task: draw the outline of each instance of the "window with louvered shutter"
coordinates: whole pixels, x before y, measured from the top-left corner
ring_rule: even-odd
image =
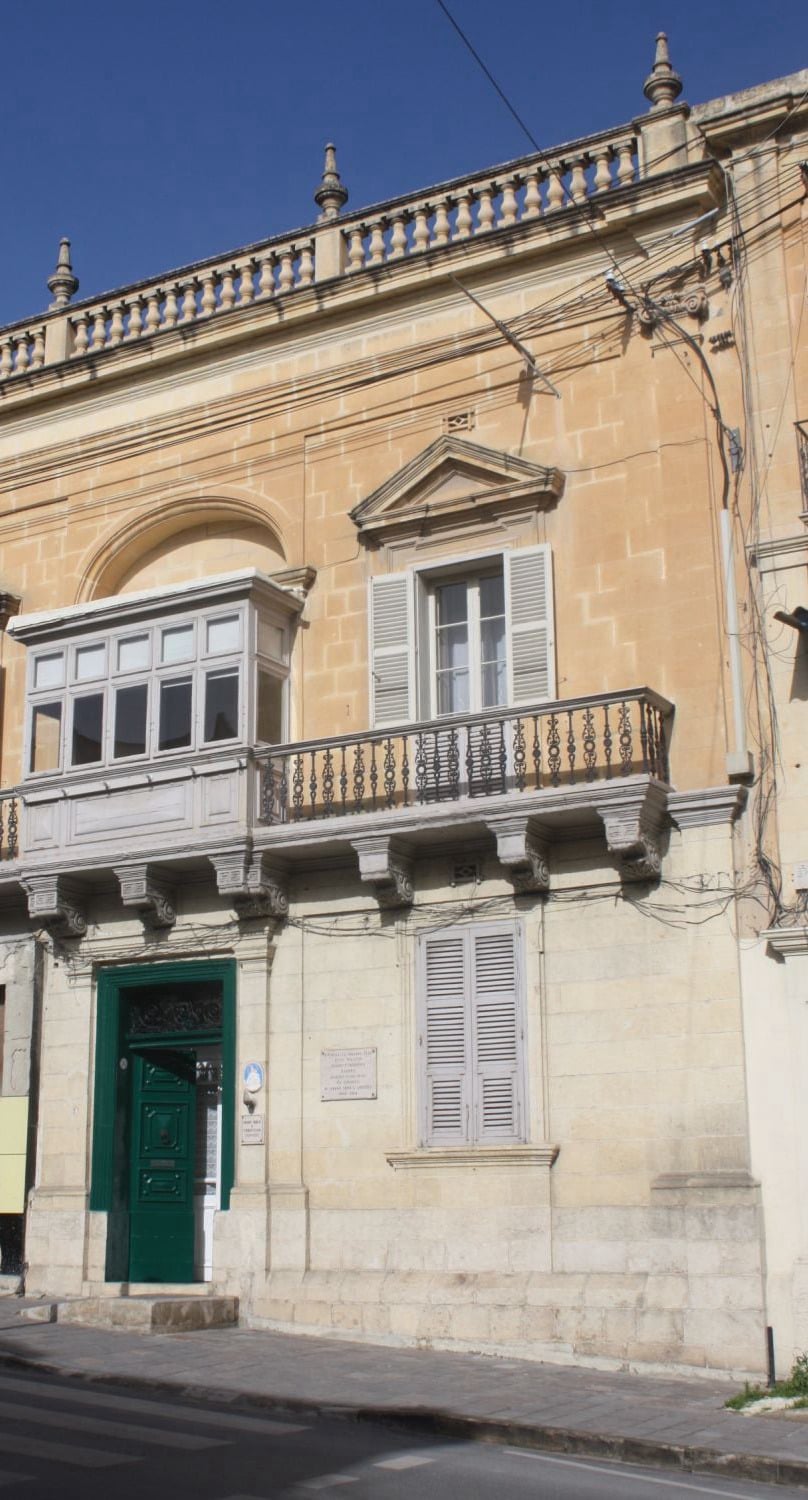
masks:
[[[424,997],[422,1026],[419,1041],[424,1056],[425,1078],[425,1129],[427,1141],[436,1144],[458,1144],[468,1140],[471,1103],[469,1096],[470,1058],[468,1015],[468,953],[463,934],[430,938],[424,940],[422,980]]]
[[[472,1034],[474,1050],[476,1117],[476,1134],[479,1141],[504,1139],[515,1140],[521,1138],[521,1028],[516,961],[515,932],[511,929],[486,930],[482,928],[473,930],[471,937],[472,974]]]
[[[551,555],[549,546],[520,549],[506,553],[507,598],[510,644],[510,704],[517,706],[555,697],[556,689],[555,676],[553,599]]]
[[[431,1146],[523,1140],[525,1128],[523,1073],[524,1058],[517,929],[509,924],[490,924],[454,929],[421,938],[419,1043],[424,1143]]]
[[[414,689],[414,665],[411,582],[408,574],[396,574],[371,579],[370,608],[371,709],[373,727],[390,726],[410,720],[413,715]]]

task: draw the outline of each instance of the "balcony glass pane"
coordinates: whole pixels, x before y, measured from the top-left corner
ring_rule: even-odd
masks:
[[[60,686],[64,683],[64,656],[62,652],[50,653],[36,658],[34,668],[34,688],[39,689]]]
[[[150,650],[150,637],[146,634],[121,639],[118,643],[118,650],[117,665],[119,671],[143,670],[149,668],[151,655]]]
[[[283,698],[284,686],[283,681],[270,673],[259,670],[258,675],[256,737],[259,742],[274,744],[281,743],[284,735],[283,726]]]
[[[207,743],[234,738],[238,736],[238,672],[206,673],[204,738]]]
[[[186,748],[191,745],[192,701],[192,683],[189,678],[177,681],[162,681],[160,687],[160,704],[158,749],[162,751]]]
[[[446,625],[458,624],[467,620],[467,587],[465,581],[442,585],[435,590],[437,623],[439,628]]]
[[[232,652],[238,650],[240,645],[240,620],[238,616],[231,616],[207,621],[207,653],[214,653]]]
[[[147,683],[117,689],[115,700],[114,757],[121,758],[145,753],[146,747],[148,690]]]
[[[31,772],[44,772],[58,769],[60,762],[60,749],[62,705],[60,700],[36,706],[33,710],[30,767]]]
[[[194,630],[191,624],[163,629],[161,636],[161,662],[166,663],[173,663],[192,659],[194,655]]]
[[[276,660],[286,662],[288,655],[286,644],[286,634],[283,628],[263,619],[259,619],[258,630],[258,649],[261,654]]]
[[[102,759],[103,709],[103,694],[96,693],[76,697],[73,702],[72,739],[71,744],[71,764],[75,766],[96,763]]]
[[[76,680],[85,681],[99,678],[105,674],[106,666],[106,648],[104,644],[95,644],[76,648],[75,657],[75,668],[74,675]]]

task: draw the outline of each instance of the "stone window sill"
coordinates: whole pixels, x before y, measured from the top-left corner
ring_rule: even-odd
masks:
[[[538,1167],[549,1170],[557,1157],[559,1148],[549,1143],[540,1143],[535,1145],[469,1146],[446,1148],[422,1148],[417,1150],[392,1152],[387,1154],[388,1164],[395,1170],[466,1168],[478,1169],[487,1168]]]

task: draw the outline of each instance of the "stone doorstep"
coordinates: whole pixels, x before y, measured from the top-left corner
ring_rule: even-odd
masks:
[[[17,1296],[21,1288],[22,1278],[20,1274],[6,1274],[0,1274],[0,1296]]]
[[[235,1296],[164,1295],[137,1294],[127,1296],[78,1298],[54,1303],[45,1303],[22,1311],[21,1316],[31,1321],[45,1321],[99,1328],[122,1328],[142,1332],[187,1332],[237,1326],[239,1302]]]

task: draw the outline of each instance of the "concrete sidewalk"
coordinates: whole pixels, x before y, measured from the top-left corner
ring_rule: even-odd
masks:
[[[780,1416],[745,1418],[723,1407],[734,1387],[719,1381],[632,1375],[485,1356],[363,1345],[302,1335],[234,1329],[178,1334],[143,1334],[23,1321],[21,1299],[0,1298],[0,1363],[154,1391],[165,1389],[184,1394],[365,1420],[378,1419],[451,1436],[502,1441],[549,1450],[808,1487],[808,1420]]]

